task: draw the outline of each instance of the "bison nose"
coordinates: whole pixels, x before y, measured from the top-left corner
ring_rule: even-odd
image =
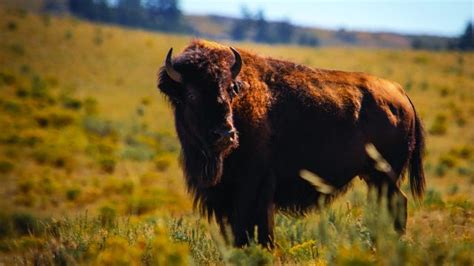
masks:
[[[220,129],[215,129],[213,132],[213,134],[215,138],[218,142],[223,142],[232,141],[235,139],[236,133],[234,129],[224,128],[218,128]]]

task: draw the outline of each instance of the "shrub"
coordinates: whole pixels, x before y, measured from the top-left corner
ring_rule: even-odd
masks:
[[[115,171],[116,163],[117,163],[115,158],[111,157],[101,157],[98,162],[102,171],[103,171],[110,174],[114,172]]]
[[[51,126],[52,127],[60,129],[71,125],[75,123],[76,122],[76,118],[73,114],[67,113],[61,113],[56,112],[52,113],[40,114],[35,115],[34,119],[35,119],[38,126],[42,127],[42,128]]]
[[[52,161],[53,154],[52,156],[51,152],[46,148],[44,147],[40,147],[42,148],[35,149],[32,154],[33,159],[38,163],[41,164],[45,164],[48,162]]]
[[[35,207],[35,206],[38,202],[39,199],[37,195],[31,192],[27,193],[21,194],[20,195],[16,195],[14,199],[14,203],[16,206]]]
[[[457,161],[456,157],[455,157],[450,154],[445,154],[447,155],[442,155],[439,159],[439,163],[440,165],[444,165],[447,168],[452,168],[457,165],[458,161]]]
[[[101,162],[104,160],[111,160],[115,161],[116,160],[115,155],[115,151],[116,149],[115,144],[109,141],[105,141],[104,139],[97,139],[98,141],[97,143],[93,142],[91,142],[86,146],[85,151],[87,155],[93,158],[97,161],[99,165],[103,165],[103,163],[107,164],[111,162]],[[105,169],[102,169],[106,172],[109,172]]]
[[[424,204],[429,207],[442,207],[444,206],[444,202],[442,198],[442,196],[440,192],[434,189],[428,189],[425,195],[424,200]]]
[[[100,118],[96,116],[86,116],[83,120],[83,127],[88,134],[91,134],[96,135],[100,137],[112,136],[116,135],[116,130],[111,121],[105,120]]]
[[[85,112],[88,115],[94,115],[98,113],[98,105],[97,100],[91,97],[86,97],[83,103],[83,104]]]
[[[7,100],[3,102],[3,109],[8,113],[14,115],[18,115],[22,113],[22,106],[19,102],[12,100]]]
[[[139,143],[138,144],[130,145],[126,145],[122,151],[121,154],[123,158],[138,161],[144,161],[152,159],[155,154],[155,153],[148,145]]]
[[[27,130],[23,131],[23,133],[21,137],[21,144],[22,144],[29,147],[33,147],[41,143],[43,143],[46,137],[46,132],[42,130],[34,129],[30,130]]]
[[[455,122],[456,120],[456,124],[460,127],[464,127],[466,125],[467,121],[462,115],[458,116],[457,115]]]
[[[0,211],[0,239],[11,235],[13,231],[13,226],[11,217],[9,214],[2,211],[1,213]]]
[[[47,85],[49,85],[51,87],[57,87],[59,83],[59,81],[57,77],[55,76],[47,76],[45,82],[46,80]]]
[[[457,184],[453,184],[449,186],[447,190],[449,195],[453,195],[457,193],[459,190],[459,186]]]
[[[64,108],[74,110],[79,110],[82,106],[82,102],[78,99],[69,96],[66,96],[62,97],[62,104]]]
[[[158,171],[163,172],[167,170],[171,164],[171,162],[169,158],[165,157],[155,157],[154,162],[155,166]]]
[[[97,153],[105,155],[112,155],[115,153],[116,147],[111,143],[102,142],[95,145],[96,151]]]
[[[353,247],[346,247],[342,244],[338,249],[337,253],[335,257],[335,265],[342,265],[346,266],[357,265],[361,266],[364,265],[368,266],[369,265],[376,265],[373,256],[371,256],[370,252],[366,250],[363,250],[357,246]]]
[[[472,168],[464,167],[459,167],[457,170],[458,174],[462,176],[469,176],[473,174],[474,172],[470,169]]]
[[[31,87],[31,95],[33,98],[37,98],[42,99],[49,97],[47,85],[47,83],[39,76],[36,75],[31,78],[31,83],[30,81]]]
[[[0,72],[0,84],[2,83],[6,85],[12,85],[16,83],[16,77],[13,75],[9,73],[6,73]]]
[[[23,74],[27,74],[31,72],[31,67],[27,64],[22,64],[20,67],[20,72]]]
[[[73,160],[74,162],[74,158],[72,155],[62,152],[61,152],[57,154],[56,155],[51,163],[52,163],[53,166],[57,168],[63,168],[72,169],[70,168],[74,165]]]
[[[64,34],[64,38],[67,40],[69,40],[73,38],[73,34],[72,30],[67,30]]]
[[[132,197],[128,200],[127,206],[128,204],[127,210],[129,214],[136,215],[141,215],[145,214],[154,210],[159,206],[160,206],[160,202],[156,197],[149,195],[136,195]]]
[[[39,182],[38,183],[38,190],[47,195],[51,195],[59,189],[60,185],[57,181],[53,179],[48,176],[43,176]]]
[[[21,44],[15,43],[16,44],[11,44],[10,46],[10,50],[18,56],[23,56],[25,54],[25,50],[23,46]]]
[[[429,133],[435,135],[442,135],[446,134],[447,130],[447,126],[446,121],[447,119],[445,115],[440,114],[436,116],[434,121],[432,125],[429,130]]]
[[[72,201],[76,200],[79,196],[81,193],[81,189],[76,187],[72,188],[70,188],[66,190],[66,196],[67,200]]]
[[[20,193],[26,194],[31,192],[34,186],[34,181],[30,178],[26,179],[20,180],[18,182],[18,189]]]
[[[39,127],[44,128],[48,127],[49,123],[49,120],[47,116],[43,114],[38,114],[34,116],[34,120],[35,120]]]
[[[158,180],[160,180],[160,175],[154,171],[149,171],[151,172],[147,172],[141,175],[140,174],[139,181],[141,186],[147,187],[151,185]]]
[[[35,161],[40,164],[48,164],[55,167],[60,168],[65,168],[71,170],[75,166],[76,162],[74,155],[69,152],[71,151],[52,145],[47,145],[38,147],[32,152],[32,156]]]
[[[454,153],[459,157],[464,159],[468,159],[471,158],[471,157],[474,152],[473,153],[473,148],[469,145],[466,145],[462,146],[457,149],[453,150]]]
[[[273,260],[271,253],[266,249],[259,245],[252,243],[250,246],[239,249],[235,249],[232,253],[228,261],[234,265],[268,265],[272,264]]]
[[[111,176],[107,177],[105,181],[104,180],[103,188],[102,188],[105,195],[115,194],[119,194],[130,195],[132,194],[135,188],[135,186],[132,180],[124,178],[118,178]]]
[[[406,81],[404,87],[404,88],[406,91],[410,91],[412,89],[413,85],[413,81],[410,79]]]
[[[26,89],[22,87],[18,87],[20,88],[17,88],[15,93],[18,98],[27,98],[29,95],[29,91]]]
[[[441,97],[445,97],[451,94],[451,90],[447,87],[442,87],[440,90],[440,95]]]
[[[100,251],[98,255],[97,260],[98,265],[139,265],[140,257],[140,251],[137,247],[131,246],[125,238],[116,236],[110,238],[105,242],[104,249]]]
[[[75,116],[71,114],[67,113],[60,113],[57,112],[49,114],[48,119],[50,125],[54,127],[59,129],[62,128],[72,125],[76,120]]]
[[[183,244],[170,241],[169,237],[169,233],[161,227],[155,228],[155,232],[153,240],[151,241],[150,250],[151,255],[149,261],[149,265],[189,265],[188,258],[188,251],[187,247]]]
[[[317,258],[318,248],[316,244],[316,241],[312,240],[308,240],[300,244],[298,244],[292,247],[288,250],[289,254],[297,260],[307,261],[309,260],[313,260]]]
[[[35,251],[43,249],[45,246],[45,240],[42,239],[37,237],[31,236],[21,236],[23,237],[19,238],[18,244],[18,248],[21,250],[28,251],[35,250]],[[42,254],[37,253],[35,259],[34,257],[34,262],[38,265],[42,265],[46,264],[49,260]]]
[[[104,206],[100,208],[99,213],[99,219],[101,223],[102,226],[107,227],[112,227],[116,226],[117,220],[117,212],[115,208],[108,206]]]
[[[6,26],[7,30],[12,31],[16,31],[18,26],[16,22],[14,21],[8,21]]]
[[[179,218],[180,219],[173,220],[170,225],[170,235],[173,240],[178,242],[185,243],[188,247],[194,261],[202,265],[220,264],[223,264],[223,254],[222,249],[227,252],[226,244],[219,236],[214,227],[211,233],[217,237],[211,238],[208,232],[209,228],[202,221]]]
[[[21,235],[34,234],[38,234],[40,231],[40,220],[36,217],[30,213],[24,212],[20,212],[18,213],[14,213],[12,216],[13,230],[14,228],[15,232]]]
[[[442,164],[438,164],[434,170],[436,175],[436,176],[441,177],[445,175],[447,171],[448,170],[446,165]]]
[[[145,106],[149,106],[150,105],[152,100],[151,99],[150,97],[143,97],[141,100],[141,104]]]
[[[11,172],[14,168],[14,164],[12,162],[4,160],[0,160],[0,173],[2,174],[6,174]]]

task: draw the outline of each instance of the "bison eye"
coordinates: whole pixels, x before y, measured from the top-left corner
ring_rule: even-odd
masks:
[[[187,94],[187,97],[188,101],[192,101],[191,102],[195,101],[197,97],[195,93],[191,91],[190,90]]]
[[[233,98],[239,94],[240,90],[239,84],[235,82],[231,83],[231,84],[229,88],[229,94],[231,98]]]

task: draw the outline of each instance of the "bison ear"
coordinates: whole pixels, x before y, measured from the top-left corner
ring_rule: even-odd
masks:
[[[167,96],[170,101],[174,104],[177,104],[181,102],[183,91],[181,87],[181,84],[177,83],[167,74],[166,67],[162,67],[159,73],[158,82],[158,88],[163,94]]]

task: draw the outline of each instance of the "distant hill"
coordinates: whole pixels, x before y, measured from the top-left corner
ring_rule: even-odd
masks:
[[[318,45],[323,46],[351,46],[360,47],[411,49],[417,43],[422,44],[424,48],[428,47],[432,49],[444,49],[449,48],[450,43],[455,39],[453,38],[425,35],[409,35],[386,32],[374,32],[350,31],[342,29],[338,30],[330,30],[319,28],[310,27],[294,26],[297,35],[308,34],[317,38],[319,41]],[[214,39],[232,39],[230,33],[234,25],[242,19],[213,15],[205,16],[197,15],[185,15],[185,18],[194,29],[194,34],[198,36]],[[277,22],[268,21],[270,25]]]
[[[287,40],[283,41],[279,40],[268,41],[268,39],[261,42],[268,43],[302,44],[309,46],[333,46],[356,47],[381,48],[409,49],[413,48],[418,49],[444,50],[452,48],[456,42],[456,38],[424,35],[409,35],[386,32],[375,32],[351,31],[343,29],[337,30],[331,30],[320,28],[296,26],[298,25],[288,24],[291,32],[291,37]],[[183,33],[216,40],[237,40],[231,35],[236,25],[245,21],[244,19],[228,17],[217,15],[197,15],[185,14],[181,17],[184,24],[179,26],[171,23],[157,28],[166,29],[166,32],[178,31]],[[46,10],[54,15],[68,13],[68,0],[1,0],[0,5],[7,8],[20,8],[26,10],[37,12],[43,12]],[[278,32],[284,36],[280,31],[281,21],[264,21],[268,24],[266,30],[273,33]],[[241,40],[246,41],[255,41],[255,29],[251,29]],[[154,27],[144,27],[149,30]]]

